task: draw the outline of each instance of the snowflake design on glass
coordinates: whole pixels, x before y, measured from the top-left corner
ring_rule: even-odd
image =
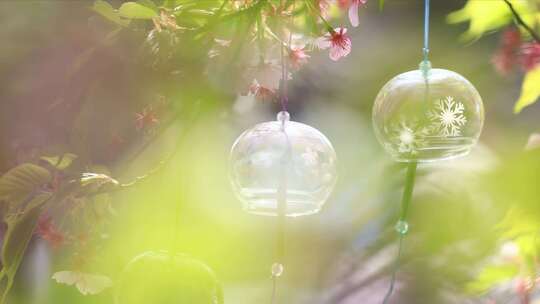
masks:
[[[431,128],[440,136],[448,137],[453,136],[460,136],[462,132],[462,127],[468,122],[464,114],[465,108],[463,103],[456,101],[453,97],[449,96],[439,100],[435,104],[435,109],[428,112],[428,116],[432,123]]]
[[[414,122],[407,122],[406,120],[402,119],[399,124],[393,125],[389,131],[390,135],[392,139],[392,143],[387,144],[396,148],[399,153],[406,153],[414,155],[418,153],[418,149],[424,147],[427,143],[425,137],[429,135],[429,128],[419,126],[419,124]]]

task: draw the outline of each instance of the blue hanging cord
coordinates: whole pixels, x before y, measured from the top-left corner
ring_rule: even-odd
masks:
[[[424,77],[427,79],[427,77],[431,68],[431,64],[429,60],[429,31],[430,9],[430,0],[425,0],[424,15],[424,38],[423,55],[423,59],[419,66],[419,67],[422,72]]]
[[[397,272],[400,266],[400,261],[402,253],[404,236],[408,234],[408,228],[407,217],[410,203],[412,199],[412,195],[416,176],[417,162],[413,161],[408,164],[405,182],[405,186],[401,202],[402,208],[399,220],[394,228],[399,235],[399,239],[397,255],[393,266],[390,285],[382,304],[388,304],[394,290]],[[425,0],[424,25],[424,36],[423,59],[419,67],[422,72],[426,82],[426,99],[427,97],[429,88],[428,83],[428,77],[431,66],[429,59],[429,34],[430,0]]]
[[[424,44],[423,51],[424,61],[430,61],[428,60],[429,50],[429,29],[430,9],[430,0],[425,0],[425,4],[424,23]]]
[[[287,170],[291,156],[291,148],[289,138],[285,130],[285,124],[288,123],[288,118],[282,121],[282,131],[286,139],[286,153],[284,154],[280,164],[280,183],[278,191],[277,206],[276,232],[275,255],[274,263],[271,267],[272,283],[271,304],[277,303],[277,280],[283,273],[284,269],[285,235],[287,195]],[[281,105],[281,111],[288,116],[287,110],[288,106],[288,61],[285,52],[285,47],[289,48],[291,43],[292,35],[291,31],[289,35],[289,40],[287,45],[280,44],[281,74],[281,78],[279,90],[279,97]],[[285,3],[281,0],[281,7],[285,8]],[[294,9],[294,1],[293,3],[293,11]]]

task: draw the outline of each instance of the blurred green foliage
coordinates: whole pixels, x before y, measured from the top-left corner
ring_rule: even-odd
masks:
[[[2,39],[13,42],[0,49],[3,76],[0,109],[0,166],[5,173],[0,182],[2,201],[19,201],[18,186],[24,185],[24,193],[57,191],[45,207],[66,234],[63,251],[47,246],[46,257],[33,256],[44,242],[27,231],[40,220],[36,213],[40,208],[26,210],[7,223],[5,266],[13,270],[22,245],[30,246],[9,298],[12,303],[111,303],[116,289],[107,289],[97,295],[82,296],[76,288],[51,282],[52,273],[62,270],[109,277],[123,289],[128,297],[148,289],[158,297],[188,297],[191,303],[213,301],[223,281],[225,303],[259,303],[268,301],[274,229],[273,219],[245,215],[229,189],[227,174],[228,148],[240,131],[257,122],[272,119],[278,105],[237,99],[237,82],[249,54],[257,54],[251,36],[258,21],[255,8],[224,14],[219,24],[213,22],[222,1],[166,1],[162,4],[181,28],[201,28],[195,32],[177,32],[171,24],[156,35],[148,35],[156,27],[150,18],[161,18],[161,9],[150,2],[95,1],[90,11],[86,2],[2,2],[0,13],[7,26],[0,29]],[[493,293],[517,279],[534,279],[537,253],[539,156],[536,152],[521,152],[528,135],[538,124],[537,108],[531,107],[516,119],[510,102],[519,92],[520,79],[495,77],[488,59],[497,43],[488,33],[513,22],[505,5],[482,6],[480,1],[471,1],[450,20],[472,21],[467,39],[486,38],[465,47],[456,38],[461,28],[444,25],[444,16],[464,3],[433,0],[432,53],[434,65],[451,67],[473,81],[484,97],[488,118],[482,146],[467,159],[421,167],[411,213],[411,233],[407,240],[397,298],[400,303],[472,303],[466,291],[498,299]],[[330,65],[327,59],[312,52],[312,62],[291,81],[290,97],[292,118],[315,125],[331,138],[340,159],[340,179],[336,192],[319,215],[288,222],[286,270],[278,294],[283,303],[378,303],[386,288],[395,237],[392,229],[402,188],[403,168],[390,163],[375,142],[369,125],[372,100],[383,83],[403,70],[415,68],[421,53],[421,1],[386,1],[382,14],[373,6],[362,15],[360,27],[353,38],[353,53],[342,63]],[[36,180],[26,173],[16,187],[6,187],[11,168],[17,168],[20,158],[48,178]],[[230,37],[236,47],[221,50],[224,56],[216,62],[207,57],[215,38]],[[296,26],[317,37],[324,28],[312,15],[297,20]],[[533,102],[538,94],[537,82],[526,76],[522,104]],[[518,249],[515,259],[498,258],[500,246],[512,241]],[[137,129],[136,118],[146,110],[160,121]],[[122,273],[133,257],[150,250],[150,260]],[[176,267],[168,267],[160,249],[174,257]],[[529,5],[513,0],[520,12]],[[42,267],[52,267],[40,273],[31,261]],[[536,22],[526,12],[523,17],[532,24]],[[158,21],[168,25],[170,15]],[[135,181],[136,187],[122,187]],[[166,166],[158,165],[170,158]]]
[[[462,36],[463,41],[466,42],[479,39],[483,36],[492,32],[498,30],[514,23],[522,30],[522,34],[531,39],[533,38],[527,30],[522,27],[510,9],[508,4],[503,1],[468,0],[463,8],[448,15],[446,20],[450,23],[456,23],[469,22],[469,29]],[[526,72],[522,87],[520,96],[515,105],[514,112],[519,113],[523,108],[536,102],[540,96],[540,86],[539,67]],[[509,0],[510,4],[521,20],[534,31],[538,29],[540,24],[540,13],[539,8],[540,2],[537,0]]]

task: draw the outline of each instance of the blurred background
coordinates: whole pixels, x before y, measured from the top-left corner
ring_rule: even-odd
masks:
[[[66,237],[61,246],[54,246],[42,237],[33,236],[10,295],[11,303],[114,303],[114,287],[95,295],[82,295],[76,288],[50,279],[55,272],[71,270],[104,275],[116,282],[128,262],[143,252],[164,250],[185,254],[209,266],[223,287],[225,303],[270,303],[270,266],[273,261],[275,218],[246,214],[232,192],[228,176],[228,156],[232,144],[242,131],[259,122],[273,120],[280,105],[239,95],[223,79],[236,70],[215,72],[206,70],[206,54],[197,54],[196,46],[180,42],[181,55],[175,63],[157,61],[156,57],[146,52],[137,31],[126,33],[113,41],[105,39],[109,30],[92,10],[90,1],[4,1],[0,2],[0,78],[0,173],[43,154],[74,153],[81,166],[99,168],[122,182],[144,174],[172,155],[166,166],[135,187],[104,196],[103,217],[86,215],[90,201],[75,201],[71,218],[57,220],[58,229],[93,233],[99,237],[89,244]],[[353,45],[351,54],[338,62],[330,61],[326,52],[312,52],[309,63],[295,74],[289,85],[291,119],[316,127],[330,139],[338,155],[338,184],[320,214],[287,220],[285,273],[278,283],[279,303],[313,303],[322,304],[381,303],[388,286],[398,237],[392,228],[397,219],[404,178],[404,166],[393,163],[374,138],[371,121],[372,104],[379,89],[396,74],[416,69],[422,54],[423,2],[418,0],[387,0],[382,12],[373,0],[360,13],[360,27],[349,30]],[[487,114],[480,142],[470,155],[459,159],[420,166],[410,214],[410,232],[405,241],[402,263],[397,277],[396,292],[390,303],[534,303],[536,272],[520,270],[509,276],[489,275],[487,281],[478,281],[486,264],[518,259],[520,247],[511,231],[525,225],[535,236],[528,246],[536,246],[536,226],[540,219],[539,195],[540,151],[524,151],[530,134],[539,130],[540,106],[532,106],[518,115],[513,113],[514,102],[519,95],[522,77],[518,72],[502,78],[494,70],[491,58],[499,43],[499,35],[489,34],[474,42],[459,40],[468,24],[449,25],[445,16],[465,6],[465,1],[432,1],[431,61],[433,66],[457,71],[472,82],[482,96]],[[523,301],[520,284],[530,284],[528,302]],[[518,263],[536,264],[535,257]],[[346,15],[332,23],[345,23]],[[114,8],[122,2],[112,1]]]

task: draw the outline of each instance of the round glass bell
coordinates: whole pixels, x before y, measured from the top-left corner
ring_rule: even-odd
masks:
[[[126,266],[120,276],[115,288],[115,304],[140,304],[159,303],[163,304],[186,303],[196,303],[223,304],[223,294],[222,287],[213,271],[205,264],[193,258],[184,255],[161,251],[147,251],[133,258]]]
[[[480,135],[484,120],[484,109],[480,95],[473,85],[466,79],[457,73],[443,69],[422,68],[400,74],[385,84],[377,96],[374,104],[372,118],[376,136],[385,149],[395,160],[403,162],[426,162],[453,158],[467,154],[477,141]]]
[[[242,202],[246,211],[251,213],[263,215],[274,215],[282,214],[292,217],[313,214],[318,212],[329,196],[337,180],[336,163],[336,154],[329,140],[320,132],[314,128],[307,125],[289,120],[289,112],[281,111],[277,116],[277,120],[258,124],[242,133],[235,142],[231,150],[230,159],[230,172],[231,180],[235,193]]]

